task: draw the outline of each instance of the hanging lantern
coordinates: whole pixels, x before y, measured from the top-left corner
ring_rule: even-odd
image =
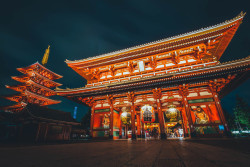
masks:
[[[125,125],[129,125],[131,122],[131,113],[127,111],[127,108],[125,107],[123,108],[122,109],[121,120],[124,126]]]
[[[106,113],[103,118],[103,122],[102,120],[103,126],[105,128],[109,128],[110,120],[109,121],[109,117]]]
[[[168,106],[168,108],[165,114],[166,116],[170,121],[171,122],[177,122],[179,119],[179,111],[176,107],[175,105],[171,104]]]
[[[154,108],[152,106],[146,105],[142,107],[141,108],[141,121],[144,123],[153,123],[155,121],[155,117]]]

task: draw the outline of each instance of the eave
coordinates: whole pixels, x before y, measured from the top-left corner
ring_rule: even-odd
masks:
[[[19,92],[22,92],[26,90],[26,87],[33,86],[37,88],[39,88],[47,91],[48,92],[49,92],[54,95],[56,95],[56,92],[55,91],[48,88],[33,81],[32,80],[28,80],[27,82],[19,84],[20,85],[16,85],[8,86],[10,85],[5,85],[7,89],[8,88]]]
[[[53,86],[49,88],[55,87],[63,85],[61,84],[56,82],[45,77],[41,75],[35,71],[31,71],[33,72],[30,72],[20,76],[12,76],[11,78],[19,82],[23,82],[23,83],[28,81],[32,79],[29,79],[35,75],[32,74],[34,74],[40,78],[53,84],[55,86]]]
[[[155,77],[154,78],[150,77],[146,80],[135,80],[134,82],[128,81],[123,82],[117,84],[107,85],[98,86],[89,88],[63,89],[58,89],[54,90],[60,95],[69,97],[78,96],[83,96],[88,97],[103,94],[109,94],[117,92],[131,91],[140,89],[153,87],[157,87],[165,85],[171,86],[172,85],[184,83],[188,84],[189,83],[202,82],[207,80],[216,78],[221,77],[226,77],[227,75],[241,73],[245,72],[249,74],[250,62],[250,56],[246,57],[246,58],[235,61],[227,62],[209,67],[205,67],[201,68],[177,72],[170,75],[166,74]]]
[[[49,73],[53,74],[53,77],[49,79],[59,79],[63,77],[63,76],[60,75],[54,72],[53,72],[42,65],[38,62],[35,63],[29,66],[20,68],[17,68],[18,71],[24,74],[25,74],[30,71],[34,71],[36,67],[37,66],[38,66],[43,69]]]
[[[16,110],[14,111],[18,110],[18,111],[23,109],[27,104],[25,103],[21,103],[23,102],[12,105],[6,106],[2,106],[1,105],[0,110],[9,110],[11,111]]]
[[[61,102],[61,101],[54,100],[40,95],[38,95],[29,91],[25,90],[25,91],[18,94],[9,95],[5,96],[3,96],[1,97],[11,101],[18,102],[16,103],[22,102],[23,98],[23,97],[27,97],[24,99],[28,98],[27,99],[31,98],[36,99],[47,102],[48,104],[45,105],[57,104]],[[23,101],[26,102],[26,101],[27,100]]]
[[[43,96],[39,95],[36,94],[26,90],[25,93],[24,91],[25,96],[30,96],[30,97],[38,99],[44,101],[48,102],[49,104],[46,105],[57,104],[61,102],[61,101],[51,99]]]

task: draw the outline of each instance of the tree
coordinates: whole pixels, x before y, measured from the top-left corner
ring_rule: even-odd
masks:
[[[232,110],[234,110],[235,120],[236,125],[237,123],[244,126],[248,128],[250,128],[250,108],[247,102],[242,98],[238,96],[236,96],[236,107]]]
[[[88,112],[84,115],[81,121],[81,125],[83,128],[84,129],[89,129],[90,127],[91,113],[91,109],[89,108]]]

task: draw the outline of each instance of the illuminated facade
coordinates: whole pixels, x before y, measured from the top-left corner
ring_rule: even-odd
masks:
[[[12,95],[7,96],[3,96],[3,98],[16,102],[17,102],[17,104],[9,106],[1,107],[2,110],[8,110],[14,112],[16,112],[22,110],[28,103],[40,105],[38,106],[44,106],[61,103],[59,102],[61,101],[53,100],[47,97],[51,96],[56,95],[55,91],[50,88],[52,88],[63,85],[52,80],[63,78],[62,77],[62,76],[55,73],[51,71],[44,66],[47,62],[47,61],[49,54],[49,47],[45,52],[43,60],[43,65],[42,65],[38,62],[35,63],[27,67],[19,68],[17,68],[18,71],[24,74],[25,75],[10,77],[13,79],[19,82],[20,82],[20,84],[12,86],[6,85],[6,88],[8,88],[16,91],[20,93]]]
[[[219,60],[225,50],[230,42],[243,19],[244,15],[242,12],[240,15],[226,22],[192,32],[122,50],[94,57],[73,61],[66,60],[67,65],[88,81],[86,87],[71,89],[56,89],[57,93],[79,103],[85,104],[91,107],[91,133],[92,137],[107,137],[115,139],[131,136],[133,140],[137,137],[147,136],[147,133],[155,131],[159,132],[161,138],[172,137],[203,136],[223,136],[228,129],[226,120],[219,100],[228,93],[240,83],[247,79],[249,72],[250,57],[220,64]]]

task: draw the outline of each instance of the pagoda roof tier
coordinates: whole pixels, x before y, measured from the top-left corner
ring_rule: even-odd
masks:
[[[39,83],[39,84],[49,88],[58,87],[56,86],[60,86],[63,84],[58,83],[47,78],[41,75],[37,72],[36,71],[33,71],[29,72],[23,75],[19,76],[12,76],[11,78],[19,82],[20,82],[24,83],[29,81],[31,80],[37,83]]]
[[[210,57],[216,57],[217,61],[221,57],[235,33],[243,19],[245,13],[242,13],[236,17],[232,19],[216,25],[210,27],[199,29],[199,30],[176,36],[145,44],[125,49],[97,56],[79,60],[72,61],[68,60],[65,61],[68,65],[70,67],[78,73],[84,77],[86,77],[81,70],[95,68],[103,66],[115,64],[126,61],[135,60],[141,59],[146,57],[168,52],[188,47],[199,44],[205,44],[209,45],[214,42],[213,49],[209,50]],[[171,57],[175,56],[170,54],[170,58]]]
[[[50,89],[35,82],[31,80],[28,80],[27,82],[19,84],[20,85],[12,85],[14,86],[5,85],[7,89],[8,88],[19,92],[22,92],[26,90],[27,89],[32,92],[36,92],[36,93],[44,95],[45,96],[51,96],[56,95],[56,92],[55,91]],[[39,93],[36,91],[41,90],[42,90],[41,93]],[[42,93],[43,91],[43,94]]]
[[[48,98],[31,92],[27,90],[25,90],[25,91],[18,94],[11,95],[7,96],[1,96],[4,98],[8,100],[17,102],[20,103],[18,102],[31,103],[38,104],[42,106],[56,104],[60,103],[62,101],[59,101],[51,99]]]
[[[8,100],[13,101],[18,103],[22,101],[24,96],[23,92],[21,93],[14,94],[10,95],[2,96],[1,97]]]
[[[20,68],[18,68],[16,69],[22,73],[26,74],[32,72],[30,71],[35,71],[41,75],[51,80],[59,79],[63,77],[63,76],[60,75],[53,72],[42,65],[38,62],[35,63],[29,66]]]
[[[248,57],[241,59],[211,66],[206,67],[202,67],[186,70],[181,71],[179,68],[179,71],[172,73],[167,73],[155,76],[151,77],[146,77],[123,82],[103,85],[90,87],[78,88],[72,89],[66,88],[68,89],[62,89],[56,88],[55,90],[59,95],[64,96],[71,97],[76,96],[89,97],[91,96],[107,94],[121,92],[132,91],[144,88],[160,87],[165,86],[171,87],[175,86],[179,84],[200,83],[208,81],[214,79],[222,77],[226,78],[230,75],[238,74],[235,77],[239,77],[241,73],[246,73],[249,75],[244,75],[243,79],[249,79],[250,59],[250,55]]]
[[[7,111],[17,112],[22,110],[27,104],[22,102],[21,103],[13,104],[15,105],[4,106],[0,107],[0,110],[6,110],[4,111],[8,110]]]

